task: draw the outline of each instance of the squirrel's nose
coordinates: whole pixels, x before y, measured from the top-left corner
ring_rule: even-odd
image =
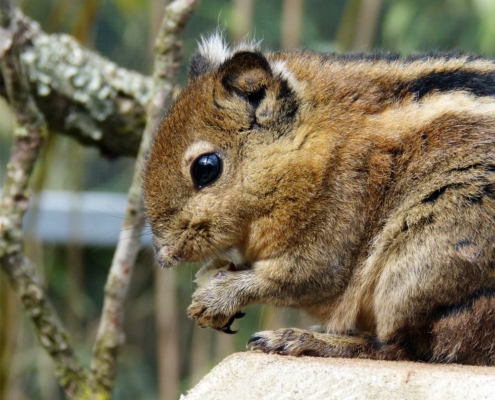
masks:
[[[166,268],[167,266],[163,258],[159,253],[159,249],[158,246],[154,245],[154,252],[155,262],[162,268]]]
[[[155,261],[160,267],[165,268],[169,268],[173,266],[178,264],[180,260],[176,257],[173,256],[169,257],[164,255],[164,246],[160,246],[156,244],[156,242],[153,243],[154,251]]]

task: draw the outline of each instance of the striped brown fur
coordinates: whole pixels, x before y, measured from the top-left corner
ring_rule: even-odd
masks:
[[[429,55],[403,59],[387,55],[362,55],[342,56],[309,52],[262,53],[252,44],[229,50],[217,36],[205,41],[192,62],[189,82],[155,136],[147,162],[144,185],[146,208],[155,236],[157,262],[168,267],[181,261],[208,261],[226,253],[239,267],[216,276],[207,287],[198,287],[187,313],[201,325],[227,331],[235,315],[249,304],[270,304],[304,309],[322,322],[323,334],[294,329],[257,333],[250,341],[252,347],[281,354],[401,359],[495,365],[495,64],[489,60],[461,55]],[[199,188],[191,177],[192,166],[204,154],[216,154],[223,162],[219,177]]]

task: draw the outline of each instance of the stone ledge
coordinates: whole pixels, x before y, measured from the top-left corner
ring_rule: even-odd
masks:
[[[327,359],[307,357],[298,358],[264,354],[257,352],[244,352],[231,355],[221,362],[192,389],[182,400],[247,400],[282,399],[299,400],[342,399],[410,399],[467,400],[495,399],[495,367],[481,367],[367,360],[347,359]]]

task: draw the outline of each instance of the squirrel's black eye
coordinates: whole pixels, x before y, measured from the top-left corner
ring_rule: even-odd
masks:
[[[201,188],[207,185],[212,183],[218,179],[221,174],[222,170],[222,161],[218,155],[213,153],[214,154],[209,154],[203,155],[193,162],[191,169],[191,173],[192,177],[194,183],[197,188]]]

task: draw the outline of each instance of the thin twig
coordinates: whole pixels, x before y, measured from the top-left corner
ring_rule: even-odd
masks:
[[[23,253],[23,241],[22,220],[29,203],[28,183],[44,139],[46,128],[44,117],[39,111],[31,95],[27,78],[19,59],[19,53],[16,47],[16,31],[12,5],[9,0],[0,0],[0,65],[8,96],[16,118],[16,125],[14,129],[14,141],[9,162],[7,166],[7,174],[0,202],[0,264],[34,324],[37,337],[54,362],[56,378],[71,398],[84,392],[85,374],[81,366],[75,357],[68,336],[62,327],[57,316],[36,276],[32,265]]]
[[[126,216],[105,288],[105,297],[102,318],[98,332],[91,368],[90,384],[95,392],[110,392],[114,386],[118,351],[124,340],[123,323],[123,307],[129,284],[133,266],[140,246],[140,233],[145,221],[141,189],[142,183],[142,168],[151,140],[152,135],[158,126],[160,118],[173,89],[181,56],[181,45],[180,38],[187,22],[195,7],[199,4],[199,0],[176,0],[166,7],[163,21],[156,42],[153,81],[153,93],[147,107],[147,121],[136,162],[136,166],[130,190]]]

